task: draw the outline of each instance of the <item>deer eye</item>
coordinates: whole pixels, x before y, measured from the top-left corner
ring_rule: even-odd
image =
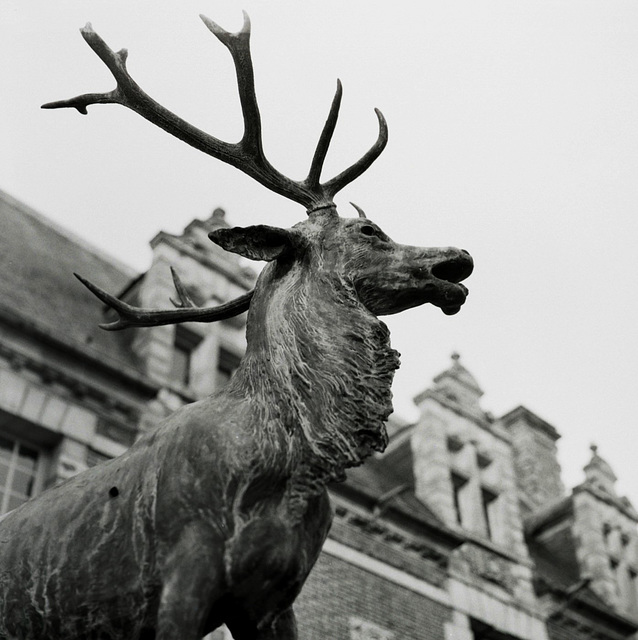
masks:
[[[360,228],[360,232],[365,235],[368,236],[372,236],[377,235],[375,230],[372,226],[368,225],[365,225]]]

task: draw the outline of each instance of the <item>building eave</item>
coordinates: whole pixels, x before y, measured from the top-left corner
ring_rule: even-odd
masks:
[[[552,621],[558,624],[563,620],[569,617],[569,613],[579,614],[585,617],[590,621],[613,631],[623,637],[627,637],[638,631],[638,621],[615,611],[610,607],[596,602],[585,595],[571,593],[566,589],[543,578],[535,577],[534,584],[536,592],[539,596],[548,594],[556,604],[556,609],[548,615],[548,622]]]
[[[375,510],[379,504],[379,496],[362,488],[352,486],[348,482],[330,485],[331,494],[348,500],[357,504],[374,518],[378,517],[433,543],[439,549],[449,554],[467,541],[466,536],[449,528],[442,523],[434,522],[429,519],[408,511],[400,506],[391,504],[384,506],[382,516],[375,516]]]
[[[153,398],[159,390],[160,386],[141,373],[121,363],[112,363],[105,359],[103,354],[92,354],[86,345],[82,345],[71,338],[54,333],[49,329],[40,325],[34,320],[25,318],[13,311],[0,306],[0,322],[31,335],[42,343],[71,355],[80,361],[90,364],[95,370],[100,371],[127,384],[132,390],[140,393],[147,398]]]

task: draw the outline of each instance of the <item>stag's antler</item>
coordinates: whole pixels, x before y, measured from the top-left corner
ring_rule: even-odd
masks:
[[[117,82],[117,88],[110,92],[85,94],[66,100],[48,103],[42,106],[47,109],[71,107],[86,115],[88,105],[114,103],[126,106],[179,139],[200,150],[239,169],[273,191],[305,206],[309,213],[332,205],[335,194],[363,173],[382,152],[387,142],[387,125],[380,111],[375,109],[379,122],[379,134],[376,142],[362,158],[340,174],[324,183],[320,183],[321,171],[336,124],[342,95],[342,83],[338,82],[335,96],[314,155],[308,177],[302,181],[295,181],[285,176],[273,167],[265,157],[262,146],[260,115],[255,93],[253,69],[249,46],[250,26],[248,15],[244,11],[244,23],[240,32],[230,33],[205,16],[200,16],[207,27],[230,51],[235,65],[244,124],[244,133],[239,143],[228,143],[202,131],[177,116],[155,101],[138,86],[126,70],[127,50],[113,51],[92,28],[89,22],[81,31],[84,39],[110,70]]]
[[[120,300],[78,274],[74,274],[77,279],[89,289],[92,293],[109,307],[117,312],[119,317],[116,321],[98,325],[104,330],[119,330],[131,327],[150,327],[191,321],[198,322],[214,322],[236,316],[248,310],[254,289],[241,296],[225,304],[215,307],[202,308],[195,306],[175,271],[171,268],[173,279],[180,302],[171,301],[177,308],[172,310],[150,309],[136,307]]]

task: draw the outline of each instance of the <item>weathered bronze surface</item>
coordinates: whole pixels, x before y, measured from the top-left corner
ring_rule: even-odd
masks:
[[[260,226],[213,231],[210,239],[227,250],[267,263],[253,292],[215,309],[195,309],[176,278],[180,300],[172,311],[131,308],[85,280],[81,281],[119,313],[119,321],[105,328],[158,325],[189,320],[214,321],[249,309],[246,354],[226,389],[178,410],[120,457],[82,473],[11,512],[0,521],[0,638],[194,640],[225,622],[236,640],[284,640],[297,638],[292,605],[321,550],[332,519],[326,484],[386,445],[385,421],[392,410],[390,386],[399,355],[390,346],[388,328],[376,317],[430,302],[449,314],[458,311],[468,292],[460,282],[472,272],[471,256],[457,248],[427,249],[396,244],[360,212],[359,218],[340,218],[332,201],[334,194],[366,169],[383,148],[387,135],[382,115],[379,141],[357,164],[322,185],[319,174],[336,121],[340,87],[306,180],[298,183],[278,174],[264,158],[248,48],[249,24],[238,34],[229,34],[206,18],[207,27],[231,50],[237,69],[247,134],[237,146],[224,143],[194,129],[149,99],[129,77],[124,66],[126,52],[113,53],[93,31],[85,29],[83,35],[117,78],[119,88],[109,94],[91,94],[47,106],[74,106],[82,111],[95,102],[120,102],[195,146],[239,168],[272,189],[306,206],[309,218],[289,229]]]

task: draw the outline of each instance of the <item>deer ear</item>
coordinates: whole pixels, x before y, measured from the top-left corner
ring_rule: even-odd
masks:
[[[291,252],[295,245],[296,235],[293,231],[265,225],[257,225],[244,228],[237,227],[228,229],[224,228],[218,229],[209,233],[209,239],[227,251],[232,252],[253,260],[271,261]]]

